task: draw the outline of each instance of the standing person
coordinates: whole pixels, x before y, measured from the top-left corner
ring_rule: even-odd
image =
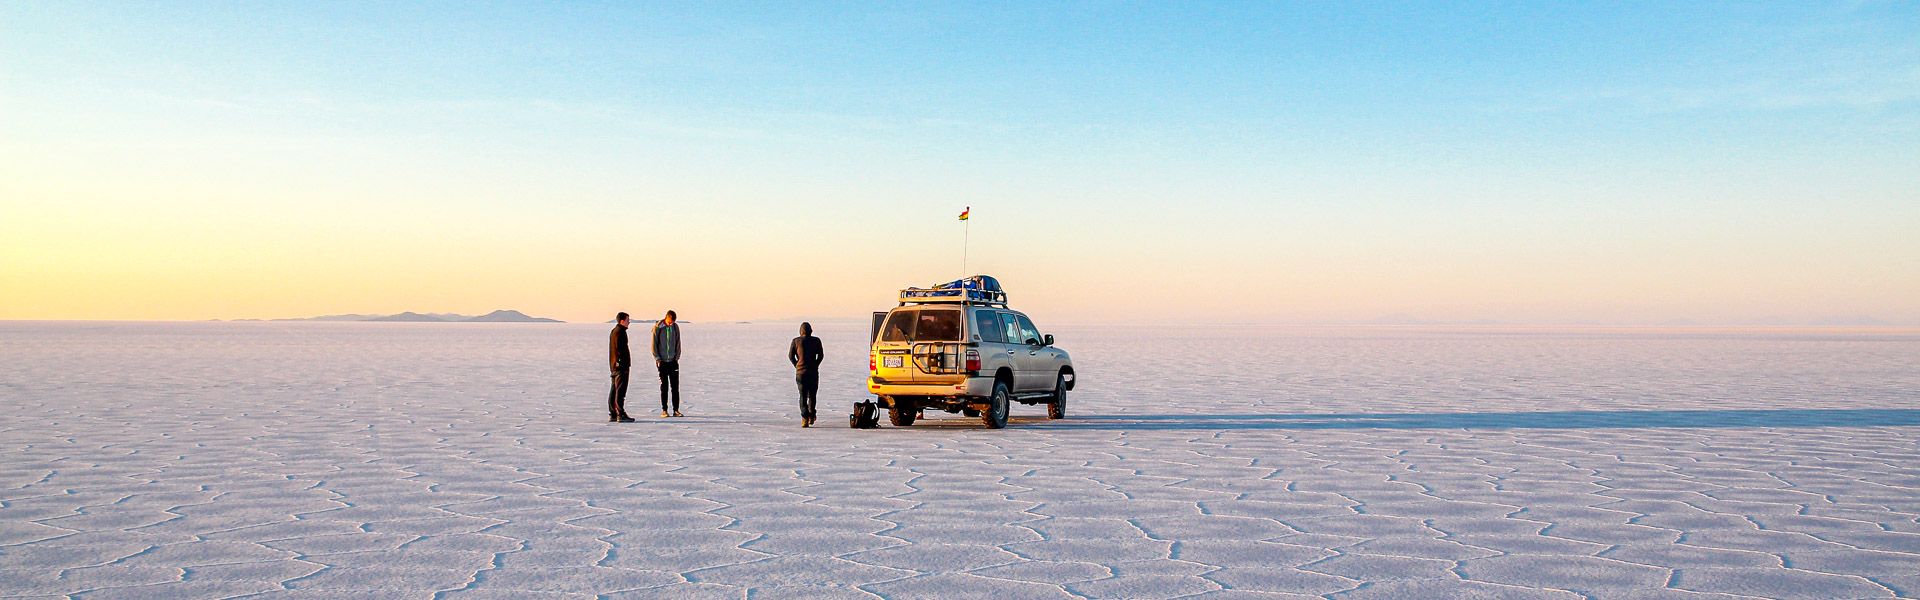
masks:
[[[629,325],[629,314],[624,312],[619,312],[616,317],[616,324],[610,335],[610,352],[609,356],[612,384],[608,399],[609,422],[635,422],[624,410],[624,403],[629,381],[631,361],[627,332]]]
[[[799,388],[802,427],[810,427],[816,417],[816,405],[819,377],[818,368],[823,358],[823,348],[820,339],[813,336],[810,323],[803,322],[800,327],[800,336],[793,339],[789,351],[789,358],[796,371],[796,380]]]
[[[669,394],[671,390],[671,416],[676,417],[684,416],[679,411],[680,399],[679,366],[678,362],[681,355],[681,341],[680,330],[676,323],[677,317],[675,311],[669,310],[665,313],[664,319],[656,324],[652,333],[652,351],[655,358],[660,380],[662,419],[669,416]]]

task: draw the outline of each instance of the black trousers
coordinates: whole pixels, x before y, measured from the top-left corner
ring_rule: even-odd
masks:
[[[661,408],[663,412],[669,411],[669,393],[671,397],[671,410],[678,411],[680,402],[680,394],[679,373],[677,361],[662,361],[658,367],[661,395]]]
[[[800,395],[800,406],[801,416],[805,419],[816,418],[816,406],[819,377],[817,373],[807,372],[796,373],[796,380]]]
[[[621,368],[611,372],[612,386],[609,395],[608,402],[609,416],[615,418],[627,416],[624,406],[625,399],[630,377],[630,368]]]

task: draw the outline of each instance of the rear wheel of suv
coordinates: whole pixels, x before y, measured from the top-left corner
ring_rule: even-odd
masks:
[[[1062,419],[1066,417],[1067,395],[1067,391],[1066,380],[1063,374],[1057,375],[1056,386],[1056,390],[1051,401],[1048,406],[1048,410],[1047,414],[1049,419]]]
[[[906,398],[896,397],[892,400],[889,410],[889,419],[891,424],[895,426],[911,426],[917,415],[918,409],[913,400]]]
[[[1006,426],[1010,402],[1010,393],[1007,382],[996,380],[987,410],[981,411],[981,418],[984,425],[990,429],[998,429]]]

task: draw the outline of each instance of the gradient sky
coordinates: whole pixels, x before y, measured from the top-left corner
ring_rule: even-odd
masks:
[[[1885,3],[970,3],[461,3],[0,2],[0,319],[207,319],[414,311],[479,313],[499,307],[586,322],[675,308],[688,320],[856,317],[889,306],[896,288],[960,275],[961,208],[973,206],[969,270],[999,275],[1018,305],[1046,321],[1349,322],[1390,316],[1525,323],[1803,324],[1864,317],[1920,325],[1920,2]]]

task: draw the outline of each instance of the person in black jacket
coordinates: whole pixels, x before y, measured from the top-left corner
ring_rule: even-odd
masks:
[[[609,365],[611,370],[612,386],[608,399],[609,422],[635,422],[624,410],[624,402],[628,386],[631,363],[631,355],[629,350],[627,332],[629,321],[629,313],[621,312],[616,315],[616,324],[610,335]]]
[[[823,358],[823,348],[820,339],[813,336],[810,324],[803,322],[800,327],[800,336],[793,339],[789,351],[789,358],[796,371],[796,378],[800,395],[800,407],[803,427],[810,427],[816,417],[816,405],[819,377],[818,368]]]

